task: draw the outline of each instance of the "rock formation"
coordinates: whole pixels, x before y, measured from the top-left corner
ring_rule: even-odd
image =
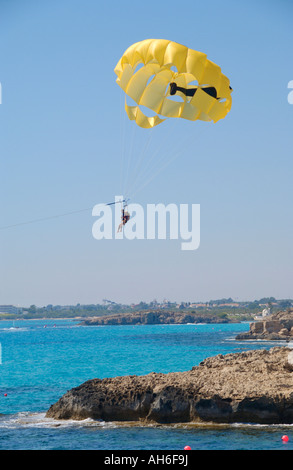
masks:
[[[153,373],[143,376],[130,376],[90,380],[68,392],[48,410],[46,416],[58,419],[75,419],[80,420],[88,418],[107,421],[138,421],[162,423],[195,422],[217,422],[224,423],[241,422],[264,423],[268,424],[277,423],[293,424],[293,354],[289,348],[276,347],[271,349],[221,355],[206,359],[190,371],[164,374],[160,373]]]
[[[123,325],[146,324],[175,324],[198,323],[226,323],[230,320],[222,316],[218,316],[212,313],[205,314],[188,312],[189,313],[184,312],[160,311],[147,311],[145,312],[136,312],[121,314],[108,315],[97,317],[92,317],[82,322],[82,324],[89,325]]]
[[[250,324],[250,328],[249,332],[245,333],[241,333],[236,336],[237,340],[253,339],[274,340],[284,340],[288,341],[293,340],[293,309],[289,309],[286,311],[282,311],[264,318],[262,321],[258,321]]]

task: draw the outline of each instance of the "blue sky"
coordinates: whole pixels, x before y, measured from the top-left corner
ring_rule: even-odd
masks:
[[[288,82],[293,79],[292,18],[293,2],[279,0],[184,2],[184,9],[178,1],[102,2],[91,0],[14,1],[0,0],[0,80],[2,87],[2,103],[0,107],[0,199],[1,227],[93,207],[96,203],[111,202],[121,191],[121,166],[124,152],[134,160],[149,137],[126,119],[123,110],[123,93],[116,83],[113,69],[125,49],[135,42],[148,38],[166,38],[206,53],[209,59],[220,65],[224,74],[229,77],[234,91],[232,109],[226,118],[216,124],[178,120],[159,125],[151,137],[150,154],[158,148],[167,155],[181,142],[182,153],[136,195],[132,201],[145,206],[150,203],[201,204],[201,243],[198,251],[181,251],[179,240],[95,240],[92,236],[93,217],[90,210],[68,216],[0,230],[0,304],[38,305],[57,304],[99,303],[105,298],[128,303],[144,300],[201,301],[225,297],[242,300],[273,296],[277,298],[292,298],[292,140],[293,106],[288,103]]]

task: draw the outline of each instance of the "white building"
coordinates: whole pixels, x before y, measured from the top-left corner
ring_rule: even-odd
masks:
[[[0,305],[0,314],[13,314],[17,315],[18,314],[22,314],[22,308],[16,307],[12,305]]]
[[[266,317],[270,315],[271,314],[269,306],[268,308],[264,308],[262,311],[262,317]]]
[[[269,307],[262,309],[262,313],[259,317],[258,315],[254,317],[254,320],[259,321],[263,320],[264,318],[269,316],[271,315],[271,311]]]

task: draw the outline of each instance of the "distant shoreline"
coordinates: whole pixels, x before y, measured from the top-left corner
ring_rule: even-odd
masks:
[[[180,312],[160,311],[148,311],[146,312],[136,312],[125,314],[118,314],[96,317],[87,318],[82,320],[82,324],[87,326],[104,325],[131,325],[146,324],[150,325],[161,324],[188,324],[211,323],[215,324],[220,323],[238,323],[233,319],[229,319],[226,315],[218,316],[212,313],[208,314]]]
[[[83,317],[71,317],[73,318],[65,317],[37,317],[35,318],[0,318],[0,321],[26,321],[45,320],[56,320],[54,321],[63,320],[74,320],[78,321],[83,319]]]

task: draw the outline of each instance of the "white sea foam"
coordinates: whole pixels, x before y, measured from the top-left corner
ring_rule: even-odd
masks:
[[[5,328],[0,328],[0,331],[11,332],[15,332],[28,331],[28,328],[26,327],[9,327]]]
[[[95,428],[112,429],[120,427],[144,427],[155,428],[159,427],[168,429],[173,428],[189,429],[198,428],[211,428],[216,429],[227,428],[241,428],[239,429],[251,428],[257,429],[259,428],[271,430],[275,428],[292,428],[293,424],[271,424],[245,423],[215,423],[211,422],[201,423],[189,422],[191,423],[161,424],[155,423],[125,422],[107,422],[94,420],[90,418],[83,420],[58,420],[51,418],[47,418],[44,413],[19,412],[19,413],[12,415],[0,415],[0,430],[6,429],[37,428],[41,429],[68,428]]]
[[[83,420],[58,420],[51,418],[47,418],[44,413],[21,412],[11,415],[0,415],[0,429],[3,428],[17,429],[22,427],[29,428],[27,427],[36,428],[57,428],[61,427],[65,428],[72,427],[106,427],[108,428],[117,426],[113,423],[107,423],[103,421],[94,420],[90,418]]]

